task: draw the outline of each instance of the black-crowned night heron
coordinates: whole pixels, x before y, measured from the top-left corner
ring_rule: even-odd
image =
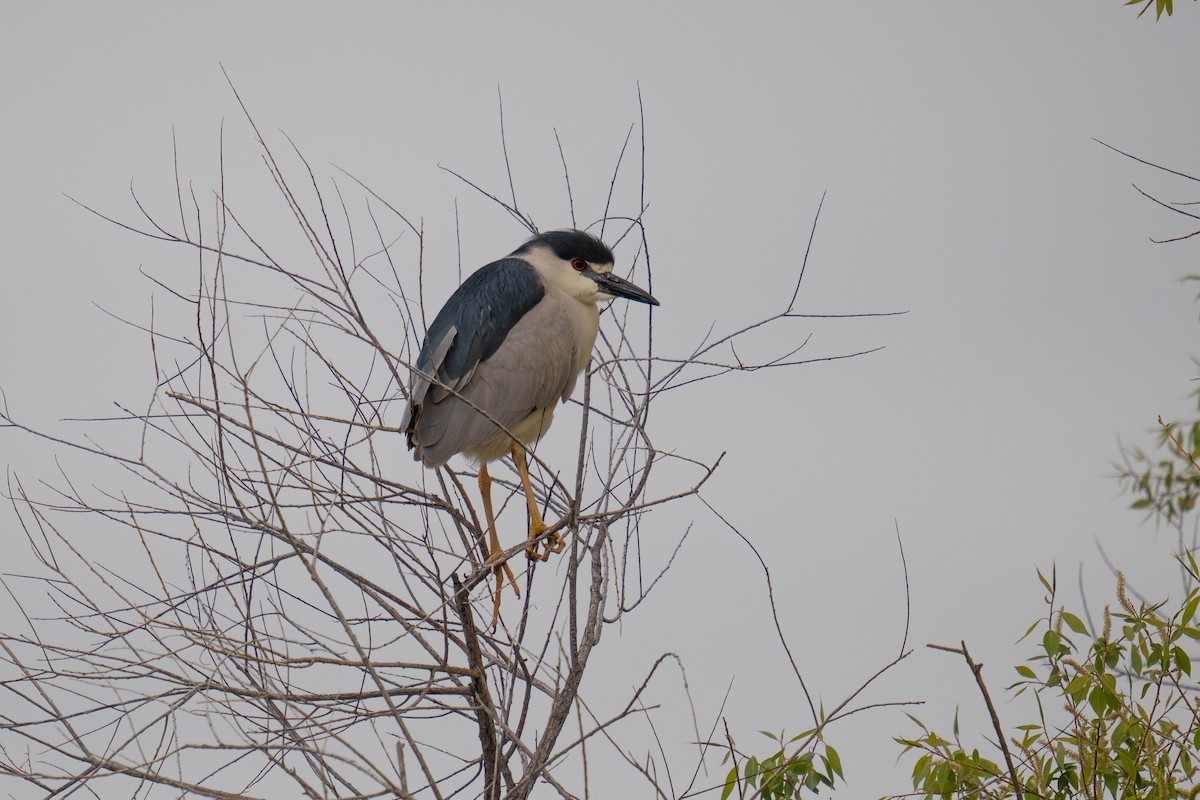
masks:
[[[598,238],[577,229],[536,234],[508,256],[478,269],[455,291],[432,322],[411,376],[409,401],[401,424],[414,458],[435,469],[460,452],[478,464],[478,479],[489,534],[490,560],[496,560],[501,550],[495,527],[487,463],[511,454],[522,484],[530,517],[528,557],[540,561],[563,549],[564,543],[557,535],[547,540],[545,553],[539,553],[535,539],[546,530],[528,474],[525,446],[538,440],[550,426],[556,404],[569,398],[580,374],[590,360],[599,325],[598,303],[620,297],[658,306],[652,295],[613,273],[612,251]],[[496,614],[505,573],[519,594],[508,565],[493,563],[496,580]]]

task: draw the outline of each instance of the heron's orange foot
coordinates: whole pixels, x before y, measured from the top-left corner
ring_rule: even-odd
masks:
[[[529,534],[530,544],[526,549],[527,556],[530,560],[543,561],[548,560],[551,554],[561,553],[565,547],[565,540],[557,532],[549,535],[541,542],[533,541],[547,530],[548,526],[544,524],[531,524]],[[544,544],[545,548],[544,552],[538,552],[539,544]]]
[[[546,546],[545,557],[548,558],[551,553],[556,554],[562,553],[566,545],[565,539],[559,534],[555,533],[546,539]]]
[[[526,549],[527,558],[532,561],[545,561],[548,557],[548,553],[544,554],[539,552],[538,548],[540,544],[536,539],[549,527],[539,520],[536,520],[530,523],[529,534],[529,543]]]

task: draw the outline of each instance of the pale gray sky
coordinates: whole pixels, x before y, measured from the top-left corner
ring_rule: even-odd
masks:
[[[554,129],[567,150],[580,219],[600,215],[613,162],[643,97],[646,121],[648,226],[655,266],[656,330],[661,353],[683,354],[713,325],[725,332],[776,309],[790,291],[821,193],[828,192],[800,301],[805,312],[909,311],[899,318],[790,323],[794,342],[813,331],[811,356],[886,346],[859,359],[735,378],[658,406],[655,441],[705,459],[729,452],[706,494],[774,564],[783,620],[810,686],[833,704],[894,652],[903,628],[902,590],[892,528],[898,522],[908,552],[914,656],[870,694],[872,700],[928,699],[919,716],[946,729],[959,703],[965,728],[982,720],[969,674],[954,658],[923,647],[966,640],[999,689],[1027,650],[1013,644],[1042,608],[1034,570],[1056,564],[1070,591],[1081,561],[1089,592],[1102,601],[1111,585],[1094,543],[1123,558],[1148,592],[1173,590],[1162,554],[1169,543],[1129,511],[1111,476],[1119,440],[1145,444],[1156,416],[1186,413],[1197,317],[1191,289],[1178,280],[1196,269],[1198,244],[1151,245],[1188,227],[1135,193],[1132,181],[1171,200],[1196,199],[1200,191],[1105,150],[1092,137],[1191,174],[1200,174],[1196,64],[1200,6],[1180,2],[1175,18],[1156,25],[1113,0],[1034,3],[501,4],[471,8],[427,5],[25,4],[6,7],[0,33],[0,160],[7,291],[0,293],[0,384],[12,409],[37,423],[108,414],[114,401],[144,406],[152,383],[145,340],[96,308],[144,319],[150,288],[137,267],[169,255],[84,213],[63,194],[131,220],[130,182],[166,210],[172,201],[172,132],[178,141],[181,174],[206,192],[214,187],[221,120],[243,198],[269,197],[250,134],[220,69],[223,64],[267,134],[287,133],[326,176],[335,163],[426,224],[429,266],[446,269],[426,290],[439,303],[455,284],[455,202],[467,269],[512,250],[524,232],[437,167],[441,163],[499,190],[505,183],[497,130],[497,85],[503,92],[509,149],[521,202],[543,228],[568,224]],[[730,682],[729,726],[746,743],[757,729],[806,728],[803,705],[770,628],[755,559],[711,516],[695,505],[659,522],[665,548],[693,517],[697,526],[667,579],[645,608],[605,641],[590,681],[626,690],[662,650],[682,656],[702,723],[712,719]],[[908,788],[889,738],[909,730],[901,713],[882,712],[829,734],[848,770],[847,798]],[[54,471],[44,446],[2,434],[3,461],[29,479]],[[692,737],[683,699],[674,695],[660,732],[682,746]],[[606,797],[637,779],[614,768]]]

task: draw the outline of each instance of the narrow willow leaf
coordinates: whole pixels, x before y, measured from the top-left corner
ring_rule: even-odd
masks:
[[[1062,619],[1068,626],[1071,630],[1079,634],[1087,635],[1088,631],[1083,622],[1075,615],[1066,611],[1061,611],[1060,615]]]

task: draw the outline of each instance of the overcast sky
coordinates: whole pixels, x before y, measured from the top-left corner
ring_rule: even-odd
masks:
[[[872,700],[927,699],[919,716],[947,730],[957,704],[967,721],[981,719],[970,676],[960,663],[923,645],[966,641],[1000,688],[1028,649],[1013,644],[1043,608],[1034,569],[1057,567],[1072,597],[1078,568],[1098,604],[1112,587],[1096,543],[1121,560],[1148,595],[1169,593],[1168,539],[1131,511],[1112,477],[1120,440],[1146,444],[1156,416],[1187,413],[1197,319],[1192,289],[1179,281],[1196,267],[1199,243],[1151,244],[1190,228],[1137,194],[1132,182],[1168,200],[1200,199],[1200,189],[1106,150],[1094,138],[1187,173],[1200,174],[1196,64],[1200,6],[1187,2],[1159,25],[1112,0],[1059,2],[889,3],[496,4],[491,6],[220,4],[8,4],[0,28],[0,173],[6,288],[0,295],[0,385],[12,410],[39,424],[110,413],[114,402],[145,403],[153,383],[144,340],[100,309],[144,320],[151,288],[137,268],[165,254],[87,214],[63,195],[131,219],[130,183],[168,209],[173,197],[173,135],[184,179],[212,191],[222,122],[228,148],[253,155],[253,140],[221,69],[222,65],[268,135],[287,134],[326,177],[343,167],[427,227],[431,301],[442,301],[457,282],[456,224],[468,269],[511,251],[525,232],[437,166],[443,164],[498,190],[506,187],[498,133],[498,87],[519,198],[543,229],[569,224],[555,129],[569,158],[579,219],[600,216],[613,163],[644,102],[649,233],[660,353],[685,354],[711,327],[726,332],[777,310],[790,294],[817,207],[827,192],[798,306],[809,313],[908,311],[901,317],[790,323],[762,352],[813,336],[805,354],[831,355],[884,346],[870,356],[730,379],[660,408],[652,432],[659,446],[710,459],[729,453],[705,495],[747,534],[775,568],[783,621],[810,685],[831,705],[894,653],[903,630],[903,588],[893,530],[903,534],[912,594],[912,659],[870,694]],[[772,634],[754,555],[700,506],[660,522],[669,543],[694,518],[696,528],[658,595],[606,641],[595,681],[626,690],[662,650],[681,654],[702,722],[713,720],[730,680],[729,726],[748,743],[757,729],[807,728],[802,701]],[[904,790],[908,784],[889,737],[910,731],[901,713],[883,712],[829,735],[843,753],[850,797]],[[0,460],[30,478],[54,475],[45,446],[0,431]],[[249,156],[238,183],[263,185],[268,178]],[[690,736],[683,703],[671,697],[681,722],[670,735]],[[6,546],[12,519],[0,511]]]

